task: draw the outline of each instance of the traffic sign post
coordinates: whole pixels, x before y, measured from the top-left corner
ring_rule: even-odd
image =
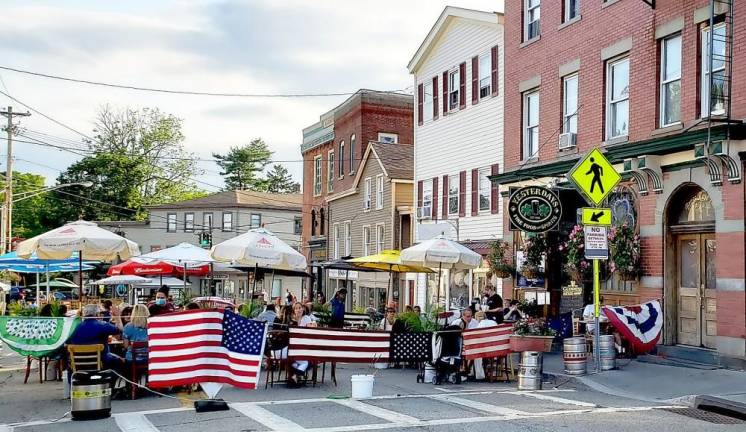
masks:
[[[607,227],[612,225],[612,218],[611,209],[598,207],[606,198],[621,180],[621,176],[599,149],[595,148],[578,161],[566,176],[572,182],[590,204],[595,207],[582,209],[581,220],[584,226],[585,252],[585,258],[592,260],[593,268],[593,292],[595,324],[594,329],[594,356],[596,367],[596,372],[600,372],[600,265],[599,260],[609,258]]]

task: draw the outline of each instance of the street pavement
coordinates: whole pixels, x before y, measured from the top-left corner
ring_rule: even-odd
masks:
[[[338,387],[329,382],[328,371],[325,383],[292,390],[279,385],[267,390],[246,391],[227,387],[218,395],[230,403],[230,411],[197,414],[192,407],[192,399],[203,397],[201,392],[142,397],[136,400],[113,400],[112,418],[85,422],[72,421],[65,415],[71,405],[62,396],[62,382],[39,382],[33,370],[29,384],[23,384],[23,359],[11,356],[0,353],[0,420],[0,432],[132,431],[163,432],[304,431],[320,432],[373,431],[525,431],[591,431],[605,429],[628,431],[644,429],[659,431],[743,431],[746,424],[730,417],[712,416],[709,421],[694,418],[683,414],[708,414],[688,408],[683,402],[647,399],[643,400],[611,394],[591,388],[576,380],[561,376],[547,378],[542,391],[518,391],[515,383],[471,383],[436,386],[416,383],[416,372],[409,369],[390,369],[377,372],[373,399],[350,400],[350,374],[371,372],[364,367],[341,364],[337,371]],[[550,367],[554,359],[548,355],[547,363]]]

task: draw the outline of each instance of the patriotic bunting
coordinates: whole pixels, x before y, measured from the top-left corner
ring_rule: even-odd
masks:
[[[621,307],[611,307],[605,306],[603,309],[608,320],[620,334],[625,339],[631,343],[633,351],[637,353],[644,353],[650,351],[657,343],[660,337],[663,323],[663,316],[659,300],[654,300],[640,305]]]
[[[71,317],[60,318],[46,317],[0,317],[0,339],[10,348],[22,356],[44,357],[50,354],[62,347],[81,322],[79,318]]]

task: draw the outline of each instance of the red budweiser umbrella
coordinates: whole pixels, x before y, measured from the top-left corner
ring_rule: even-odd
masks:
[[[170,275],[175,273],[175,266],[162,262],[147,264],[130,260],[124,262],[110,267],[107,273],[108,276],[123,275],[136,275],[140,276],[153,275]]]

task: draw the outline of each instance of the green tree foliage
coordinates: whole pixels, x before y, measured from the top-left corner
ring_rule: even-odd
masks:
[[[238,147],[231,147],[229,151],[225,154],[213,153],[213,156],[222,170],[221,175],[225,177],[225,190],[251,190],[260,191],[265,188],[265,182],[262,178],[262,173],[265,168],[270,162],[272,154],[267,145],[261,138],[255,138],[249,144]]]
[[[277,164],[275,164],[267,174],[263,186],[263,191],[273,193],[300,193],[300,184],[293,181],[292,177],[284,166]]]
[[[45,193],[35,194],[45,187],[45,178],[40,175],[29,173],[13,172],[13,184],[14,202],[12,211],[13,215],[12,223],[13,227],[12,235],[25,238],[29,238],[46,231],[46,227],[43,222],[43,217],[48,211]],[[0,181],[0,188],[5,188],[5,183],[4,178]],[[5,201],[5,194],[1,194],[0,201]]]

